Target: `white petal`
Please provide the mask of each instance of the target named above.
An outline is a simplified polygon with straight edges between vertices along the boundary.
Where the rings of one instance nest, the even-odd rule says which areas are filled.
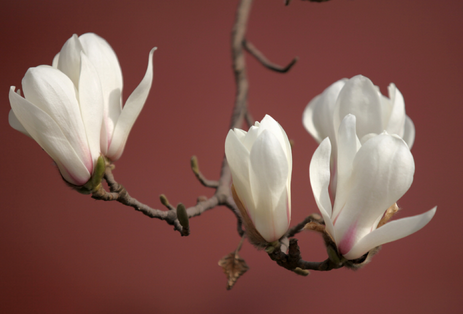
[[[378,93],[381,100],[381,114],[382,118],[381,125],[385,128],[387,127],[391,114],[393,107],[391,100],[380,93],[379,88],[378,89]]]
[[[26,73],[22,82],[25,98],[48,114],[57,124],[79,157],[86,166],[90,173],[93,169],[93,160],[89,149],[84,125],[83,123],[79,105],[76,98],[74,85],[70,79],[65,74],[58,70],[49,66],[41,66],[34,68],[30,68]]]
[[[386,129],[388,133],[392,134],[396,134],[403,138],[404,131],[405,117],[406,117],[405,112],[405,106],[403,97],[400,91],[396,87],[395,85],[391,83],[388,88],[389,92],[389,97],[391,101],[392,105],[392,109]]]
[[[289,195],[286,190],[283,190],[277,204],[273,210],[267,210],[259,215],[254,223],[255,227],[266,241],[271,242],[275,241],[279,239],[285,234],[289,227],[291,215],[290,208],[290,202]],[[258,208],[259,210],[262,208]]]
[[[86,131],[88,143],[93,160],[95,163],[100,155],[100,135],[103,118],[103,100],[102,91],[98,75],[95,69],[84,53],[81,53],[81,65],[79,85],[79,96],[81,112]]]
[[[80,57],[82,49],[81,43],[75,33],[71,38],[66,41],[60,52],[58,61],[57,68],[68,76],[77,88],[78,88],[81,64]]]
[[[52,67],[54,68],[58,68],[59,58],[60,53],[57,53],[53,59],[52,63]]]
[[[330,181],[330,166],[331,144],[329,139],[327,136],[322,142],[316,150],[312,157],[310,164],[310,181],[315,200],[324,220],[328,232],[334,237],[334,231],[331,217],[332,211],[332,207],[328,189]]]
[[[269,130],[278,140],[287,158],[289,172],[291,175],[292,165],[292,151],[290,143],[288,137],[286,133],[279,123],[275,120],[269,115],[265,115],[265,116],[259,125],[259,135],[265,130]],[[289,183],[291,178],[289,176]]]
[[[337,176],[337,180],[336,195],[334,205],[333,214],[331,215],[334,222],[342,209],[350,193],[352,187],[350,183],[353,166],[353,162],[356,155],[361,146],[356,134],[356,117],[350,113],[343,120],[339,128],[338,137]]]
[[[10,126],[16,130],[20,132],[29,137],[31,137],[29,133],[27,131],[22,125],[17,118],[13,110],[10,110],[8,118]],[[14,90],[14,87],[11,88]]]
[[[413,157],[404,141],[398,137],[383,133],[367,141],[358,152],[354,160],[351,183],[352,187],[346,203],[335,223],[336,235],[336,242],[342,254],[347,253],[355,243],[375,228],[374,223],[377,219],[381,215],[407,191],[413,181],[414,167]]]
[[[9,95],[11,107],[19,121],[24,127],[33,139],[44,149],[57,164],[65,180],[76,185],[83,185],[89,180],[90,174],[86,167],[74,150],[55,121],[45,112],[14,92],[14,88],[11,88]]]
[[[244,137],[246,136],[247,132],[241,129],[236,128],[233,130],[235,133],[235,134],[240,141],[243,142]]]
[[[265,132],[263,131],[268,130],[275,136],[279,143],[281,148],[285,151],[285,155],[287,152],[291,150],[288,138],[285,132],[279,123],[275,120],[269,115],[265,115],[265,116],[260,123],[259,127],[260,133]]]
[[[104,127],[107,134],[106,138],[109,142],[104,144],[106,148],[102,148],[103,152],[107,150],[113,134],[115,125],[122,110],[122,103],[121,96],[123,87],[122,72],[116,54],[106,40],[93,33],[87,33],[80,36],[79,38],[85,53],[88,57],[90,61],[94,66],[100,79],[104,100]]]
[[[404,218],[394,221],[392,221],[375,230],[361,239],[344,257],[350,260],[358,258],[370,250],[380,245],[400,239],[418,231],[426,225],[434,216],[437,207],[436,207],[423,214],[411,217]]]
[[[112,137],[107,156],[113,160],[117,160],[121,156],[131,129],[143,107],[148,96],[151,86],[153,77],[152,56],[154,52],[157,48],[153,48],[149,53],[148,66],[144,77],[137,87],[128,98],[123,110],[118,119],[114,129],[113,137]]]
[[[246,209],[254,210],[255,206],[251,193],[249,174],[250,170],[250,161],[249,152],[240,141],[233,130],[230,130],[226,137],[225,146],[225,153],[233,179],[233,184],[237,193]]]
[[[280,198],[282,191],[286,189],[289,170],[286,155],[281,146],[276,136],[268,130],[264,131],[255,142],[250,153],[250,159],[251,167],[250,178],[252,193],[256,203],[256,207],[261,207],[260,202],[269,202],[270,208],[274,208]]]
[[[250,127],[247,133],[245,133],[241,140],[243,145],[245,146],[248,151],[251,151],[253,145],[255,141],[261,132],[262,130],[259,128],[260,127],[255,125]]]
[[[360,139],[361,146],[362,145],[363,145],[370,139],[378,135],[379,134],[374,133],[370,133],[365,135]]]
[[[334,117],[334,126],[336,130],[343,118],[350,113],[356,116],[357,120],[357,136],[360,138],[369,133],[380,133],[384,130],[382,124],[382,119],[381,100],[380,96],[372,82],[364,76],[359,75],[350,79],[345,85],[339,94],[336,105]]]
[[[411,119],[407,116],[406,117],[405,122],[404,133],[403,137],[404,141],[408,144],[409,148],[411,149],[414,143],[415,137],[415,128],[413,123]]]
[[[336,103],[339,93],[347,81],[347,79],[342,79],[332,84],[319,95],[312,99],[306,107],[303,114],[303,124],[307,131],[313,136],[316,141],[320,143],[325,137],[329,136],[334,146],[335,134],[336,130],[333,124],[333,117]]]
[[[255,142],[250,153],[250,161],[251,165],[250,178],[250,183],[252,194],[256,204],[255,210],[252,214],[253,221],[256,228],[266,240],[271,241],[282,235],[276,233],[276,227],[275,216],[287,217],[287,181],[289,172],[286,155],[277,138],[271,131],[267,129],[262,132]],[[276,211],[280,213],[277,216]]]

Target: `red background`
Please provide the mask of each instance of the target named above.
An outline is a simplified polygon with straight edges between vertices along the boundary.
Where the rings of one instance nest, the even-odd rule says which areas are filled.
[[[292,189],[293,224],[317,210],[308,179],[308,164],[317,145],[302,127],[301,118],[305,105],[331,83],[341,78],[362,74],[368,77],[386,93],[388,83],[394,82],[405,97],[407,114],[414,120],[417,134],[413,151],[416,167],[414,184],[400,202],[402,209],[398,218],[418,214],[438,205],[437,215],[424,229],[409,237],[386,245],[368,266],[357,272],[344,269],[324,273],[314,272],[304,278],[279,267],[262,252],[245,243],[241,255],[251,267],[231,291],[225,291],[226,279],[216,262],[239,244],[235,218],[227,208],[219,207],[191,220],[191,235],[183,238],[164,222],[150,219],[118,203],[104,203],[70,190],[61,180],[50,159],[36,143],[9,127],[7,117],[9,109],[8,90],[11,85],[19,86],[27,67],[50,63],[65,41],[74,33],[94,32],[107,39],[118,55],[124,75],[124,98],[128,96],[144,75],[149,50],[154,46],[160,47],[154,56],[155,77],[151,94],[134,128],[114,174],[133,196],[153,207],[163,209],[157,196],[164,192],[173,204],[181,202],[191,207],[199,195],[212,195],[213,191],[202,187],[189,169],[189,157],[197,154],[202,172],[211,179],[218,178],[235,90],[230,54],[230,34],[238,1],[88,1],[2,1],[0,5],[0,85],[3,91],[0,108],[2,157],[1,168],[2,203],[0,225],[0,312],[5,313],[268,313],[282,312],[342,313],[458,313],[462,308],[462,210],[461,199],[462,155],[463,1],[337,0],[320,4],[295,0],[286,8],[281,0],[255,0],[251,14],[247,37],[274,62],[285,64],[297,55],[301,59],[287,75],[267,71],[251,57],[247,57],[250,86],[249,102],[252,114],[259,120],[267,113],[279,121],[295,144]],[[326,258],[321,239],[313,232],[298,235],[305,260],[321,261]]]

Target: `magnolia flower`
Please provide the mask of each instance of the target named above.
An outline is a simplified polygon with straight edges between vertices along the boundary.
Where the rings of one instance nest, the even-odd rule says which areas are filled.
[[[312,99],[305,109],[303,116],[303,125],[319,144],[324,138],[329,137],[333,147],[334,156],[336,154],[337,140],[336,135],[342,120],[348,113],[356,116],[357,120],[356,133],[362,143],[370,137],[379,134],[385,130],[390,134],[396,134],[403,139],[411,149],[414,141],[415,133],[413,122],[406,114],[403,96],[393,83],[388,86],[389,98],[382,95],[377,87],[367,78],[361,75],[357,75],[350,79],[341,79],[330,86],[321,94]]]
[[[80,89],[76,90],[72,81],[62,72],[49,66],[44,65],[29,69],[22,80],[23,98],[13,85],[10,89],[9,97],[12,110],[9,115],[9,122],[12,127],[34,139],[50,156],[56,163],[64,179],[73,185],[82,186],[91,178],[100,155],[100,131],[103,114],[102,107],[96,106],[102,102],[99,82],[94,69],[87,59],[83,59],[81,72]]]
[[[103,122],[100,141],[102,154],[113,161],[119,159],[124,149],[130,131],[144,105],[150,90],[153,76],[152,63],[152,55],[156,48],[152,49],[149,54],[147,70],[144,77],[138,86],[128,98],[122,109],[122,94],[123,82],[121,69],[116,55],[112,48],[104,39],[93,33],[87,33],[80,36],[74,35],[66,42],[60,52],[54,57],[53,66],[67,75],[75,85],[76,89],[80,88],[80,79],[82,63],[84,58],[93,65],[94,72],[100,83],[100,92],[102,99],[98,104],[94,101],[94,106],[101,106],[103,110]]]
[[[12,127],[34,139],[50,156],[56,163],[64,179],[69,183],[76,186],[83,186],[93,178],[102,153],[113,161],[121,156],[128,135],[133,124],[144,104],[150,89],[152,78],[152,55],[154,48],[150,53],[148,67],[145,77],[126,102],[123,110],[121,110],[121,102],[122,78],[117,58],[111,48],[104,39],[94,34],[88,33],[78,37],[74,35],[65,44],[53,62],[53,67],[44,65],[28,69],[22,81],[24,97],[11,86],[9,95],[11,107],[9,122]],[[99,170],[97,176],[102,176]]]
[[[257,245],[265,246],[269,242],[275,241],[284,235],[289,226],[291,210],[290,188],[292,165],[292,157],[290,144],[284,129],[271,117],[267,114],[261,122],[257,122],[246,132],[240,129],[230,130],[225,141],[225,152],[231,171],[233,182],[232,188],[235,201],[240,209],[250,241]]]
[[[352,115],[347,115],[342,122],[337,135],[338,143],[338,150],[337,167],[338,175],[334,205],[332,209],[328,188],[330,177],[330,158],[332,145],[329,137],[325,138],[314,153],[310,166],[310,179],[315,199],[326,225],[326,229],[336,244],[339,253],[349,260],[357,259],[375,247],[407,236],[417,231],[423,227],[431,220],[435,213],[436,207],[423,214],[393,221],[381,226],[378,225],[383,217],[388,208],[394,208],[397,201],[409,188],[413,180],[414,170],[414,161],[407,144],[398,135],[390,135],[386,132],[370,138],[362,146],[356,134],[356,117]]]

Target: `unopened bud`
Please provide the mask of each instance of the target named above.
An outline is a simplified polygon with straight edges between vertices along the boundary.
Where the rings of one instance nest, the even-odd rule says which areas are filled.
[[[177,206],[177,218],[185,231],[185,233],[189,233],[189,220],[187,212],[185,206],[181,203],[180,202]]]
[[[191,168],[192,170],[196,175],[199,174],[199,167],[198,163],[197,158],[196,156],[192,156],[190,162]]]

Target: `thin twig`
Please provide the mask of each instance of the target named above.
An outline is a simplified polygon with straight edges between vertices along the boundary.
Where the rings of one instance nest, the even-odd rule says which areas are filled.
[[[267,59],[264,54],[260,51],[250,42],[244,39],[243,44],[244,48],[253,56],[264,66],[269,69],[275,71],[275,72],[284,73],[288,72],[292,67],[298,60],[298,57],[295,57],[287,66],[283,67],[276,64]]]
[[[285,236],[289,238],[294,236],[298,233],[301,232],[306,224],[313,221],[317,222],[320,224],[324,224],[324,222],[321,216],[317,214],[311,214],[311,215],[307,217],[301,222],[288,230]]]
[[[198,161],[196,156],[192,156],[190,162],[192,171],[193,171],[196,177],[201,184],[206,187],[213,188],[217,188],[219,184],[219,181],[209,180],[203,175],[199,169],[199,166]]]
[[[325,2],[330,0],[301,0],[303,1],[318,2]],[[291,0],[285,0],[285,5],[288,6],[290,4]]]
[[[111,167],[107,167],[105,171],[104,178],[108,184],[110,190],[109,194],[101,185],[100,189],[92,194],[92,198],[100,200],[109,201],[116,201],[121,203],[127,206],[131,206],[136,210],[151,218],[155,218],[165,220],[168,224],[173,225],[175,229],[182,233],[182,227],[178,221],[175,209],[167,211],[157,210],[159,209],[154,209],[140,202],[136,199],[131,197],[125,188],[116,181],[112,173]]]
[[[241,238],[241,239],[237,248],[235,251],[235,255],[237,255],[239,251],[240,251],[243,244],[244,242],[245,236],[244,234]]]

